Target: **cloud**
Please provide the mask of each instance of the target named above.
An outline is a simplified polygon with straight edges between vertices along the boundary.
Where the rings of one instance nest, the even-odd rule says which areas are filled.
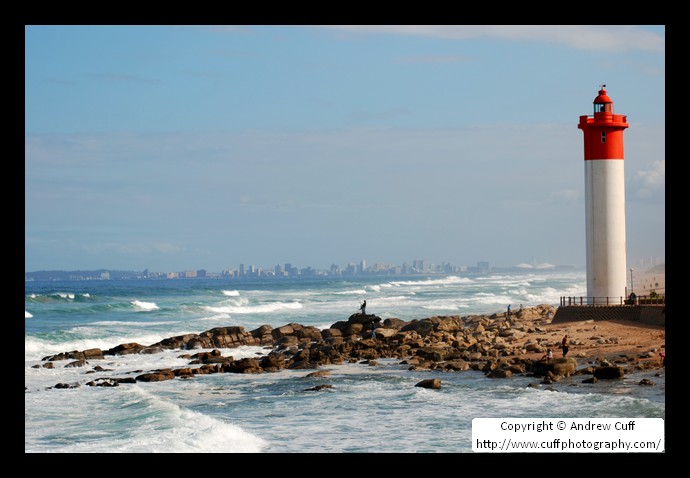
[[[642,199],[651,198],[663,193],[665,188],[665,160],[659,160],[652,163],[649,170],[641,170],[636,172],[632,179],[632,186],[635,190],[635,197]]]
[[[422,36],[455,40],[482,39],[501,39],[513,41],[522,41],[555,43],[582,50],[617,52],[636,50],[659,52],[665,51],[665,38],[657,33],[636,26],[614,25],[610,26],[598,25],[586,25],[582,26],[572,25],[334,25],[327,28],[355,33],[381,33]]]

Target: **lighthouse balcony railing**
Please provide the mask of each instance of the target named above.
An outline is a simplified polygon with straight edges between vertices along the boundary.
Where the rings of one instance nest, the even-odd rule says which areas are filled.
[[[645,296],[636,296],[626,298],[622,296],[618,297],[596,297],[590,296],[560,297],[560,306],[614,306],[618,305],[622,306],[629,305],[654,305],[665,306],[665,295],[656,294]]]
[[[594,119],[598,124],[605,123],[627,123],[627,115],[614,114],[609,112],[601,112],[587,117]]]

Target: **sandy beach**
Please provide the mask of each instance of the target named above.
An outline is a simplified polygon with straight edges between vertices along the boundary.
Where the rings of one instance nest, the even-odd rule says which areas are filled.
[[[570,342],[568,356],[593,362],[604,360],[611,362],[626,362],[632,358],[651,367],[655,365],[661,366],[660,353],[665,351],[665,327],[620,320],[610,321],[597,321],[587,320],[579,322],[556,323],[540,324],[538,320],[533,323],[535,327],[542,331],[534,333],[534,339],[553,349],[554,357],[562,357],[560,345],[563,336],[567,334]],[[541,359],[541,353],[524,354],[521,358]]]

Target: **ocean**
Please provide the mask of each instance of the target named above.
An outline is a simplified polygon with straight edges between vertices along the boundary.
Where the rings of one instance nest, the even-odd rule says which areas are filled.
[[[256,279],[183,279],[64,281],[25,281],[25,453],[472,453],[472,418],[525,418],[556,417],[573,418],[665,418],[665,378],[650,371],[628,374],[622,379],[583,385],[581,377],[572,377],[550,385],[531,386],[540,382],[534,377],[515,375],[507,379],[489,379],[481,372],[412,371],[397,359],[380,359],[376,365],[353,363],[323,367],[331,375],[318,378],[306,377],[312,370],[289,370],[259,374],[216,373],[158,382],[140,382],[112,387],[93,387],[85,384],[98,377],[128,377],[159,368],[187,366],[181,350],[107,357],[82,367],[64,367],[72,360],[58,361],[53,369],[40,367],[43,358],[57,353],[94,348],[105,350],[123,343],[154,344],[164,338],[238,324],[249,331],[266,324],[276,328],[293,322],[325,329],[357,312],[362,300],[367,300],[367,312],[385,319],[395,317],[406,321],[434,316],[487,314],[543,304],[558,306],[560,296],[584,296],[586,277],[582,270],[534,270],[485,275],[371,276]],[[243,347],[221,351],[236,358],[257,357],[270,351],[264,347]],[[442,380],[442,388],[435,390],[414,386],[429,377]],[[656,384],[650,387],[637,385],[645,377]],[[52,388],[59,383],[70,384],[72,388]],[[331,385],[316,391],[306,390],[319,385]]]

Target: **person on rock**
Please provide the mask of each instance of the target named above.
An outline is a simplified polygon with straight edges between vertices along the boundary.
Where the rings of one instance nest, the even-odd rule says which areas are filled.
[[[553,352],[551,348],[550,347],[547,351],[547,353],[540,359],[543,361],[545,361],[545,363],[549,363],[553,358]]]
[[[563,356],[564,357],[566,356],[569,350],[569,342],[568,335],[565,335],[562,340],[562,344],[561,344]]]

